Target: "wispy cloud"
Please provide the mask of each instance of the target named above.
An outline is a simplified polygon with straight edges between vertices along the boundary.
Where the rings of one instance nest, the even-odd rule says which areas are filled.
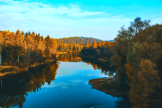
[[[112,16],[112,18],[119,18],[123,17],[123,15],[120,15],[116,16]]]
[[[83,11],[80,9],[78,5],[74,5],[70,4],[68,7],[62,6],[61,5],[57,7],[52,6],[39,3],[35,2],[31,2],[31,3],[23,1],[18,1],[6,0],[1,2],[3,2],[3,4],[0,4],[0,19],[7,24],[7,22],[10,22],[10,25],[13,25],[15,21],[17,24],[13,26],[20,27],[22,26],[22,24],[27,27],[49,27],[47,28],[54,27],[59,27],[63,26],[66,27],[70,25],[74,25],[75,27],[76,23],[79,27],[78,23],[81,23],[85,21],[80,20],[80,22],[76,22],[81,18],[89,16],[102,15],[106,14],[107,13],[101,12]],[[75,20],[69,17],[77,18]],[[3,24],[4,26],[4,23]]]
[[[23,1],[18,1],[6,0],[1,2],[5,4],[1,4],[0,13],[1,14],[5,15],[8,14],[6,15],[19,16],[17,15],[21,16],[18,18],[27,17],[25,16],[35,18],[43,17],[47,17],[46,18],[50,16],[50,17],[53,16],[53,17],[56,16],[61,15],[75,17],[83,17],[96,15],[105,14],[104,12],[98,12],[86,11],[82,11],[79,7],[78,5],[74,5],[70,4],[68,7],[62,6],[61,5],[57,7],[49,5],[47,5],[35,2],[31,2],[31,3]]]
[[[74,36],[84,36],[97,38],[105,40],[113,39],[116,35],[121,26],[124,25],[128,26],[133,19],[127,18],[122,15],[113,16],[112,13],[107,13],[103,11],[93,11],[85,10],[81,9],[79,5],[70,4],[66,6],[62,5],[61,4],[57,6],[44,4],[36,2],[29,2],[25,0],[23,1],[3,0],[4,1],[1,0],[0,5],[0,30],[4,30],[9,29],[14,32],[18,29],[25,31],[23,32],[31,31],[35,31],[36,33],[40,33],[45,36],[49,35],[56,38]]]

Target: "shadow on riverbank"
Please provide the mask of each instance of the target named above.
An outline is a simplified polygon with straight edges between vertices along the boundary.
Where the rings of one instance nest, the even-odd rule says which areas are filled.
[[[120,90],[119,86],[116,80],[116,78],[110,77],[106,78],[103,78],[93,79],[88,82],[91,86],[92,84],[92,88],[97,89],[97,90],[105,92],[107,94],[118,97],[124,97],[125,95],[125,93],[124,92]]]

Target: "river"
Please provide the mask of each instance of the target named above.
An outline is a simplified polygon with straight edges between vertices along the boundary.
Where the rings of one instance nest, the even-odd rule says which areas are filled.
[[[117,107],[117,102],[121,100],[121,98],[114,97],[110,95],[104,93],[104,92],[94,89],[91,88],[92,86],[88,84],[88,81],[92,79],[105,77],[109,77],[106,73],[105,69],[104,69],[96,64],[77,59],[76,60],[76,56],[73,60],[61,59],[56,62],[52,63],[49,63],[45,65],[36,67],[37,68],[32,68],[27,72],[23,72],[18,74],[12,75],[2,78],[0,78],[1,82],[0,95],[0,107],[25,108],[113,108]]]

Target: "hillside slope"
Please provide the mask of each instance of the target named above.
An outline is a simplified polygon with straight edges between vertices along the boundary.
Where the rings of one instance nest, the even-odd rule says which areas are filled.
[[[90,44],[94,42],[94,41],[97,42],[102,42],[102,40],[94,38],[88,37],[67,37],[69,38],[65,38],[55,39],[55,42],[56,40],[58,44],[63,44],[61,43],[65,44],[63,43],[70,44],[85,44],[89,43]]]

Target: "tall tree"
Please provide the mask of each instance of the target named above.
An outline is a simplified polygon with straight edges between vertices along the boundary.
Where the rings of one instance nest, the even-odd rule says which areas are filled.
[[[25,36],[24,35],[24,32],[22,30],[21,35]]]
[[[135,18],[134,22],[131,22],[131,26],[129,30],[133,32],[134,31],[135,31],[135,35],[137,35],[138,32],[143,29],[149,26],[150,20],[146,21],[148,20],[141,21],[141,19],[142,18],[139,17]],[[134,30],[132,30],[133,27]],[[132,28],[131,29],[131,27],[132,27]]]
[[[3,39],[3,35],[1,31],[0,34],[0,66],[2,62],[2,54],[1,56],[2,52],[2,47]]]

